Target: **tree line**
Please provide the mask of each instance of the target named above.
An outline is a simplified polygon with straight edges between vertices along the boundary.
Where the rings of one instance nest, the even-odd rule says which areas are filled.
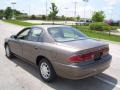
[[[51,3],[50,12],[48,15],[49,16],[43,15],[32,15],[30,16],[26,13],[24,13],[15,9],[13,9],[10,7],[8,7],[4,10],[0,10],[0,18],[1,20],[4,16],[5,19],[11,19],[13,17],[13,13],[16,19],[25,19],[23,20],[27,19],[38,20],[40,19],[41,20],[47,20],[45,19],[50,20],[54,20],[52,21],[57,20],[71,20],[71,21],[75,20],[79,21],[81,19],[80,16],[74,17],[65,17],[64,15],[60,16],[57,16],[57,15],[59,11],[56,5],[54,4],[56,3]],[[105,15],[103,11],[97,11],[99,12],[94,12],[94,14],[93,14],[91,19],[92,19],[93,22],[103,22],[105,18]]]
[[[10,8],[12,7],[8,7],[4,10],[0,10],[0,18],[1,20],[4,16],[5,19],[11,19],[14,13],[15,16],[17,16],[25,15],[25,13],[23,13],[17,10]]]

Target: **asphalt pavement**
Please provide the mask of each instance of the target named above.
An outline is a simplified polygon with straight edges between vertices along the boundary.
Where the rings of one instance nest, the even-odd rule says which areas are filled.
[[[51,83],[46,83],[42,81],[39,75],[37,68],[25,62],[20,59],[16,58],[10,60],[5,57],[4,44],[4,40],[6,37],[10,37],[10,35],[15,34],[25,27],[22,27],[15,25],[10,24],[0,21],[0,90],[120,90],[120,43],[117,43],[109,42],[110,46],[110,52],[113,57],[111,67],[101,74],[97,75],[98,76],[90,77],[85,79],[79,80],[71,80],[60,78],[58,78],[55,82]]]

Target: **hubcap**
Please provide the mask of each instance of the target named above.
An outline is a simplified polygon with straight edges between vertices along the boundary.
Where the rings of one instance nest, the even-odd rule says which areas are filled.
[[[47,79],[50,78],[50,69],[47,63],[46,62],[42,62],[40,68],[41,73],[43,77],[43,78]]]
[[[10,51],[8,46],[6,46],[6,55],[9,56],[10,56]]]

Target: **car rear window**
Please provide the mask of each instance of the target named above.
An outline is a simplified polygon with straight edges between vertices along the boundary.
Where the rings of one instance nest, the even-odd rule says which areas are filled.
[[[48,31],[51,36],[55,39],[55,41],[61,42],[72,41],[76,40],[87,39],[87,36],[85,35],[81,32],[74,28],[70,27],[51,27],[53,28],[48,28]]]

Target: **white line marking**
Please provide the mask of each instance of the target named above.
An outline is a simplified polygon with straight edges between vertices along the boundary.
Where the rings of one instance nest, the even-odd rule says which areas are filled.
[[[120,88],[120,85],[114,83],[105,79],[98,76],[95,76],[95,78],[100,80],[106,83],[118,88]]]
[[[0,56],[0,63],[4,64],[2,63],[4,63],[3,58],[2,60]]]
[[[0,62],[0,63],[4,63],[1,59]]]

